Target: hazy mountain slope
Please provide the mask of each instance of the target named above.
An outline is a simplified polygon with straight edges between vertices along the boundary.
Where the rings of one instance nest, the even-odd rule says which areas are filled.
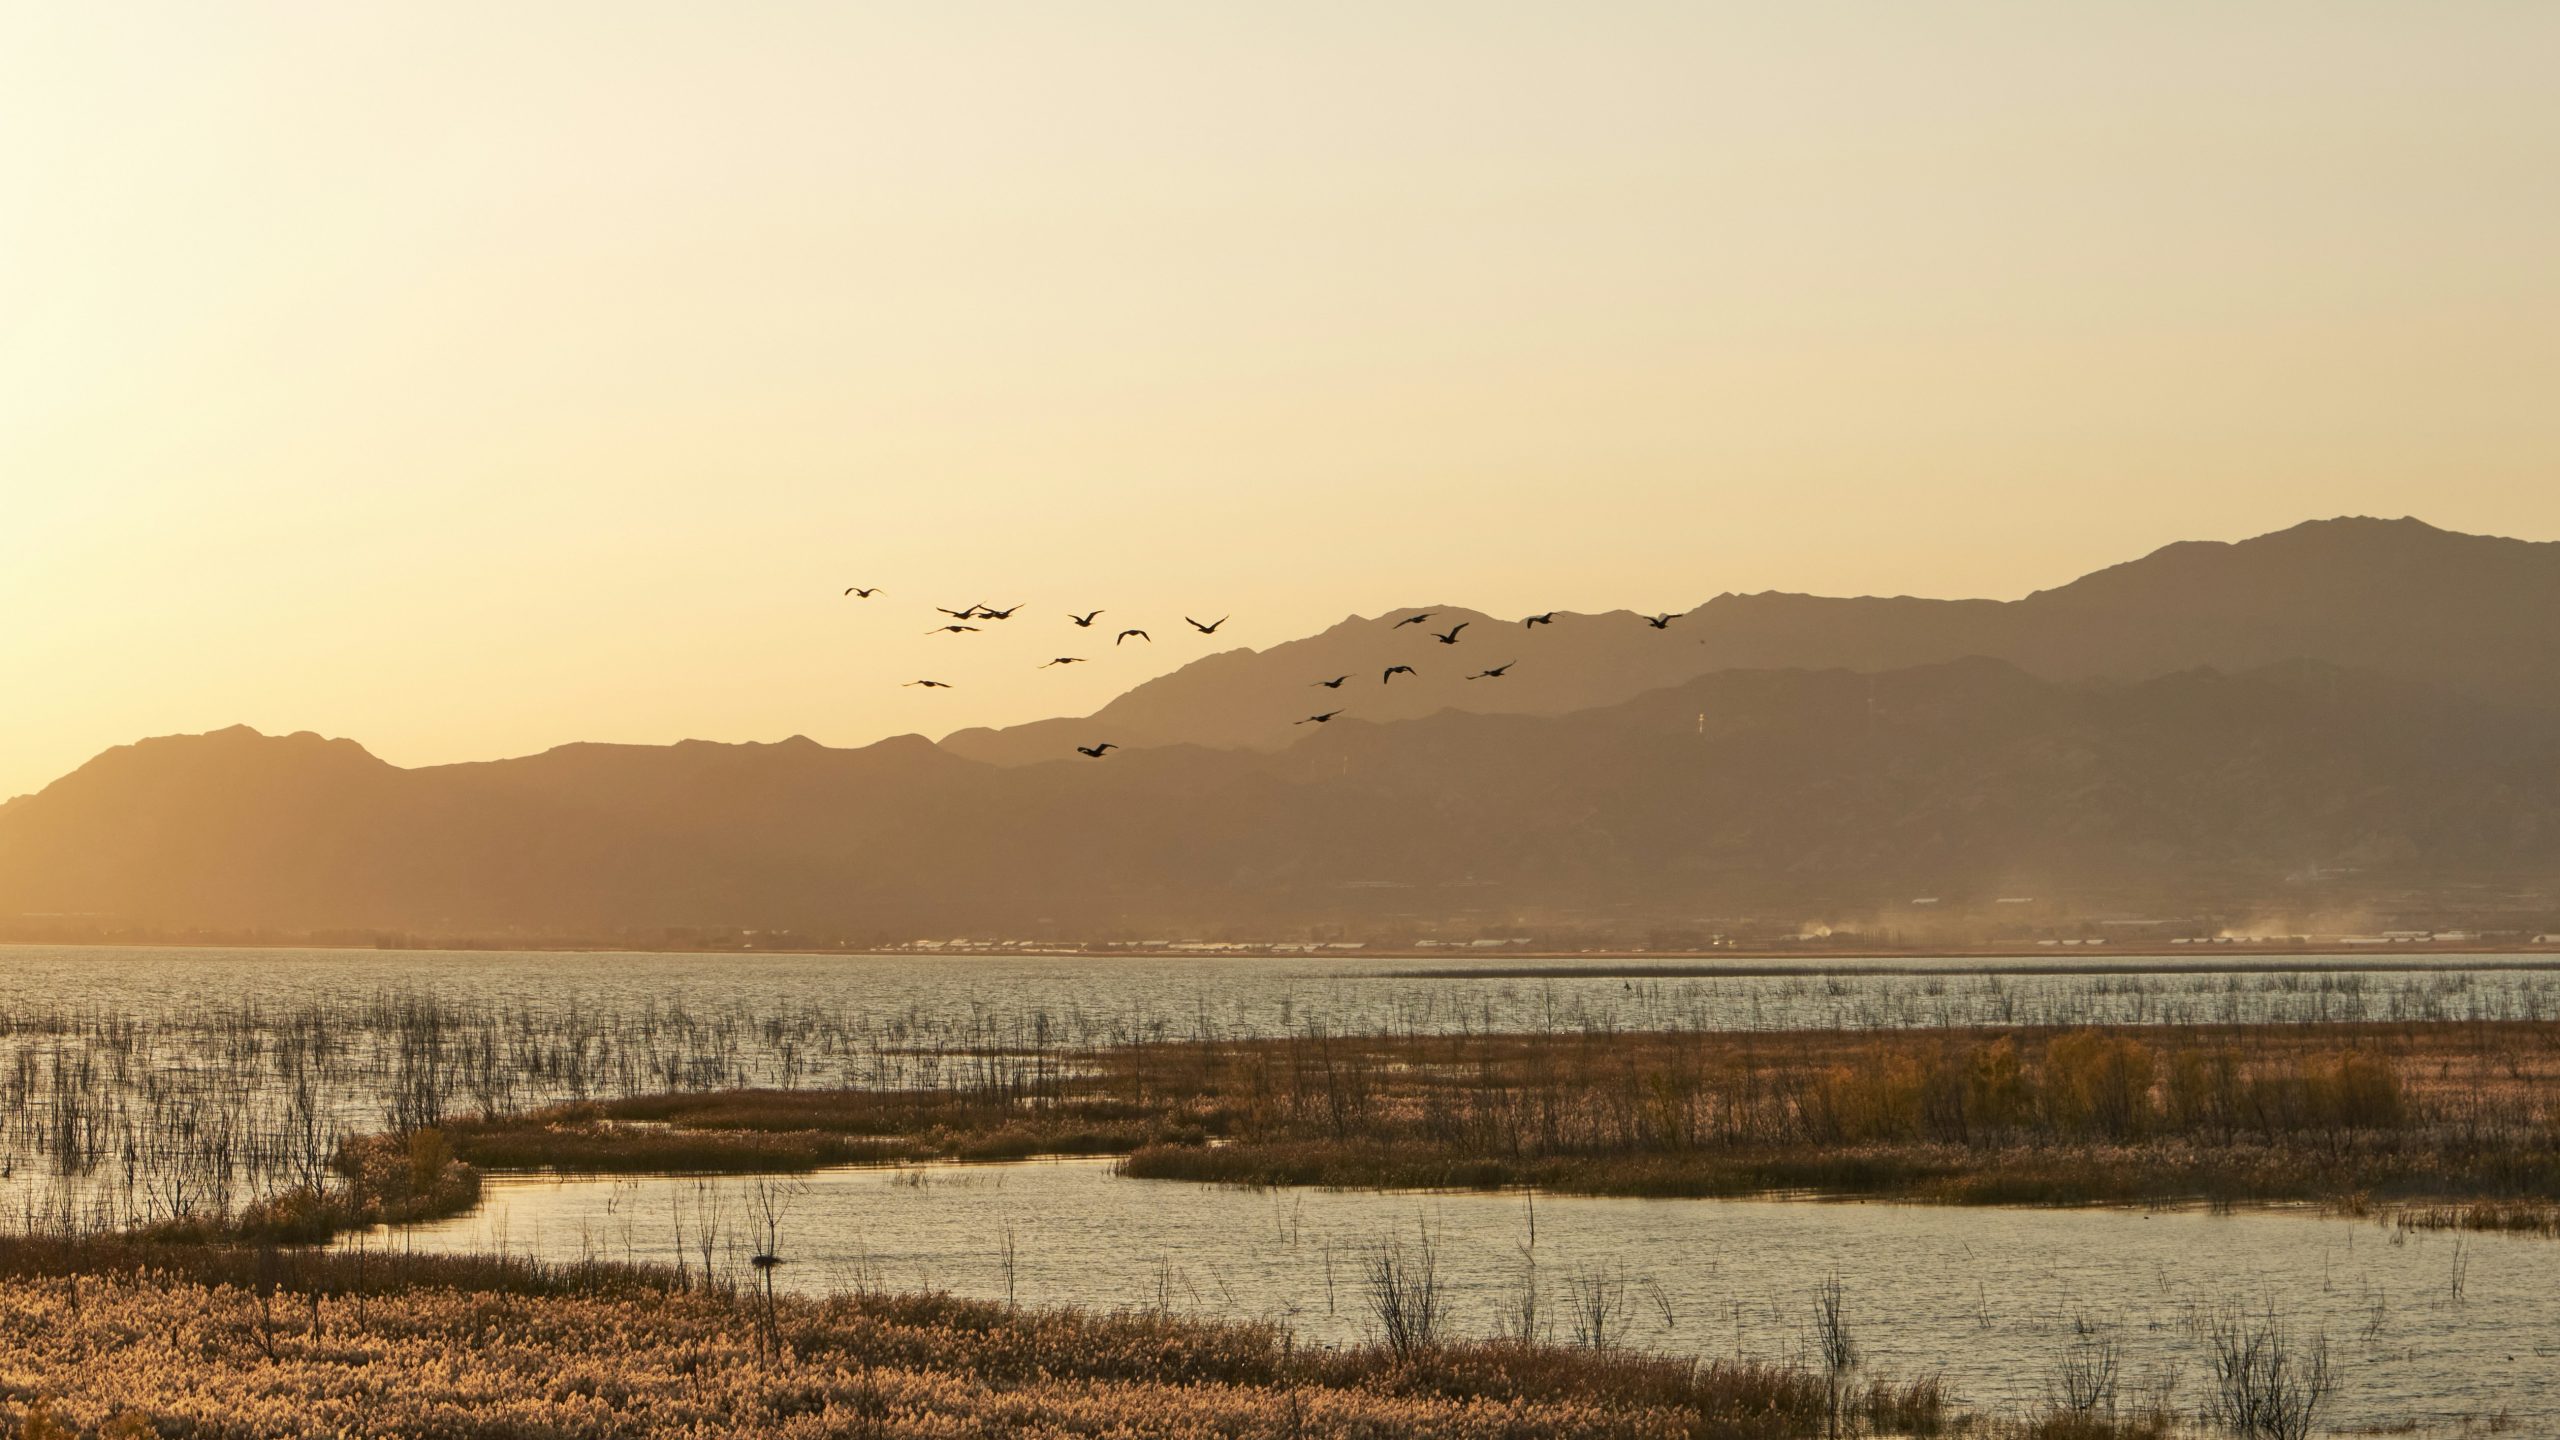
[[[1412,719],[1444,708],[1553,715],[1608,704],[1723,668],[1836,668],[1887,670],[1977,656],[2002,658],[2044,677],[2136,680],[2198,667],[2245,669],[2296,659],[2320,660],[2514,703],[2560,707],[2560,545],[2443,532],[2413,520],[2345,519],[2313,522],[2239,543],[2183,543],[2014,602],[1722,594],[1660,632],[1627,613],[1565,617],[1534,632],[1463,609],[1445,609],[1436,630],[1459,618],[1476,622],[1456,646],[1438,646],[1419,627],[1393,628],[1400,615],[1348,619],[1319,635],[1260,651],[1227,651],[1135,688],[1089,718],[950,734],[941,742],[955,753],[1006,765],[1047,759],[1099,738],[1130,745],[1280,746],[1307,735],[1291,721],[1338,703],[1366,720]],[[1502,681],[1464,681],[1464,674],[1516,658],[1521,665]],[[1423,673],[1381,686],[1378,671],[1403,660]],[[1308,688],[1311,681],[1349,671],[1353,678],[1340,693]]]
[[[1345,719],[1278,754],[1182,746],[1012,768],[958,759],[910,736],[856,751],[812,745],[575,746],[503,763],[398,771],[348,743],[234,732],[126,746],[0,812],[0,914],[81,911],[161,924],[417,928],[447,932],[751,925],[880,938],[979,933],[1109,933],[1204,925],[1287,926],[1405,916],[1683,917],[1752,908],[1853,909],[1923,894],[2076,888],[2139,902],[2272,897],[2305,867],[2354,867],[2398,883],[2455,885],[2560,874],[2560,729],[2548,715],[2310,663],[2239,676],[2193,671],[2132,685],[2049,682],[2001,662],[1976,660],[1890,672],[1724,671],[1567,716],[1446,713],[1387,725]]]
[[[1305,737],[1312,728],[1296,724],[1307,716],[1337,709],[1373,722],[1418,718],[1450,708],[1553,714],[1608,704],[1702,673],[1699,648],[1680,626],[1655,632],[1629,611],[1592,615],[1558,613],[1553,624],[1526,628],[1517,617],[1495,617],[1463,607],[1431,606],[1427,625],[1398,625],[1413,609],[1376,618],[1350,617],[1318,634],[1257,651],[1241,649],[1219,653],[1137,686],[1090,717],[954,732],[940,743],[956,754],[1000,764],[1032,763],[1068,755],[1070,746],[1108,739],[1133,748],[1182,742],[1224,748],[1274,746]],[[1469,680],[1472,674],[1516,660],[1518,668],[1498,679]],[[1383,679],[1387,666],[1410,663],[1416,673]],[[1462,623],[1468,627],[1451,646],[1434,639]],[[1316,682],[1348,675],[1338,691]]]

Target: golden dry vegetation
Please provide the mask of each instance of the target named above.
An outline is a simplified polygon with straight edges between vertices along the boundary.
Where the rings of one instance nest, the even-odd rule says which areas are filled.
[[[2391,1202],[2444,1222],[2545,1229],[2560,1193],[2560,1024],[2434,1024],[1735,1034],[1657,1032],[1290,1039],[1118,1046],[1033,1080],[925,1091],[763,1090],[661,1095],[558,1108],[455,1127],[456,1151],[479,1165],[589,1170],[788,1169],[863,1160],[1008,1158],[1037,1153],[1121,1153],[1135,1176],[1269,1184],[1491,1187],[1530,1184],[1571,1191],[1672,1196],[1815,1190],[1961,1203],[2317,1201],[2352,1208]]]
[[[679,1285],[668,1272],[603,1265],[551,1267],[520,1260],[332,1254],[137,1242],[0,1240],[0,1408],[28,1435],[297,1436],[1204,1436],[1691,1437],[1757,1440],[1825,1434],[1835,1415],[1825,1377],[1806,1368],[1485,1342],[1307,1352],[1270,1326],[1189,1321],[1154,1313],[1025,1312],[947,1297],[856,1294],[772,1301],[725,1286]],[[1939,1434],[1961,1429],[1933,1384],[1863,1380],[1843,1392],[1836,1414],[1846,1433]]]

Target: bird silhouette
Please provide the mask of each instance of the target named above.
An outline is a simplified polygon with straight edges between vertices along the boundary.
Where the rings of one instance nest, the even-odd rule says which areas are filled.
[[[1205,624],[1185,615],[1185,620],[1201,633],[1205,635],[1215,634],[1219,628],[1223,626],[1231,616],[1223,617],[1217,622]]]
[[[955,623],[924,632],[928,634],[939,633],[978,633],[982,627]]]
[[[1440,643],[1447,645],[1455,645],[1458,635],[1472,622],[1461,622],[1447,632],[1434,632],[1434,638]]]
[[[1134,636],[1152,644],[1152,637],[1146,630],[1133,628],[1121,631],[1115,639],[1115,645],[1122,643],[1128,638]]]
[[[1391,682],[1393,675],[1400,673],[1411,675],[1418,675],[1417,671],[1411,665],[1399,664],[1387,668],[1382,674],[1382,684]]]
[[[1398,621],[1392,628],[1401,628],[1407,625],[1426,623],[1433,618],[1436,612],[1419,612]]]
[[[1080,746],[1074,747],[1079,753],[1091,758],[1103,758],[1105,752],[1119,747],[1111,742],[1103,742],[1093,746]]]
[[[983,606],[977,607],[979,619],[1007,620],[1023,606],[1017,604],[1016,606],[1001,610]]]
[[[1490,668],[1464,677],[1470,680],[1477,678],[1503,678],[1507,671],[1518,662],[1507,662],[1502,666]]]
[[[1053,659],[1036,668],[1047,668],[1078,663],[1085,663],[1084,657],[1072,657],[1060,656]]]
[[[1546,612],[1540,614],[1528,616],[1522,622],[1524,628],[1533,627],[1544,624],[1551,625],[1554,621],[1556,612]]]
[[[1293,724],[1300,724],[1313,723],[1324,724],[1344,711],[1338,709],[1307,717]]]
[[[1074,625],[1080,628],[1090,628],[1098,615],[1105,612],[1101,609],[1097,609],[1082,615],[1077,615],[1070,611],[1069,617]]]
[[[928,679],[921,679],[916,681],[906,682],[906,686],[901,688],[923,687],[928,688],[954,688],[946,682]]]
[[[1647,624],[1652,628],[1659,630],[1666,630],[1675,616],[1668,613],[1664,613],[1644,618]]]
[[[1327,680],[1311,682],[1313,686],[1319,686],[1330,689],[1340,689],[1350,676],[1346,674]]]
[[[843,593],[850,596],[867,599],[879,592],[879,587],[867,587],[853,586],[847,588]]]
[[[972,605],[959,610],[954,610],[943,607],[935,607],[939,613],[952,617],[957,620],[966,620],[976,617],[978,606]]]

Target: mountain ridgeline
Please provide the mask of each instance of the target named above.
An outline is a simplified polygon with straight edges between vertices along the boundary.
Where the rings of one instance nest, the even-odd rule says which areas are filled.
[[[2136,681],[2195,667],[2242,671],[2295,660],[2316,660],[2513,704],[2560,708],[2560,544],[2455,534],[2409,519],[2317,521],[2239,543],[2185,542],[2014,602],[1764,594],[1718,596],[1657,632],[1628,612],[1562,615],[1538,629],[1462,607],[1432,606],[1435,630],[1471,621],[1464,647],[1443,651],[1395,622],[1411,611],[1347,619],[1318,635],[1259,651],[1228,651],[1136,687],[1087,718],[954,732],[941,742],[954,753],[1003,765],[1047,761],[1087,736],[1105,733],[1125,745],[1197,744],[1268,749],[1295,742],[1302,703],[1328,698],[1309,681],[1348,673],[1353,713],[1368,720],[1417,719],[1449,708],[1490,713],[1560,714],[1607,705],[1719,670],[1763,668],[1890,670],[1974,657],[2000,658],[2047,679]],[[1473,670],[1517,658],[1524,663],[1501,681],[1467,681]],[[1417,675],[1379,685],[1383,666],[1414,662]]]
[[[1563,616],[1534,632],[1487,617],[1458,658],[1386,687],[1376,669],[1439,647],[1364,619],[1268,651],[1219,654],[1129,692],[1092,719],[835,750],[798,737],[778,744],[574,745],[511,760],[402,770],[347,741],[233,730],[124,745],[0,812],[0,916],[150,927],[518,935],[756,927],[869,943],[961,934],[1081,938],[1713,923],[1721,917],[1873,915],[1920,897],[2066,896],[2089,913],[2311,908],[2327,886],[2531,908],[2560,871],[2560,547],[2447,534],[2412,522],[2333,521],[2234,545],[2182,545],[2015,603],[1723,596],[1658,632],[1627,616]],[[1332,704],[1309,680],[1347,672],[1368,689],[1331,725],[1292,728],[1288,719]],[[1097,737],[1129,747],[1097,762],[1066,749]],[[1516,657],[1520,668],[1500,682],[1458,677]]]

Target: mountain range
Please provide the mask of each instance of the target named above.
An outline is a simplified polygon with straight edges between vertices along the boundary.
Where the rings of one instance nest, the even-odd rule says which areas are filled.
[[[2234,544],[2182,544],[2015,602],[1722,595],[1657,631],[1628,614],[1562,615],[1549,627],[1440,607],[1431,627],[1358,617],[1300,641],[1213,656],[1132,690],[1090,718],[836,749],[798,737],[775,744],[569,745],[518,759],[402,770],[348,741],[235,729],[123,745],[0,811],[0,915],[287,933],[372,929],[508,936],[746,927],[872,942],[961,934],[1109,938],[1235,929],[1264,934],[1583,928],[1872,913],[1920,897],[2070,896],[2092,911],[2298,906],[2324,884],[2426,896],[2546,894],[2560,861],[2560,546],[2453,534],[2410,521],[2334,520]],[[1333,695],[1310,682],[1345,672],[1361,703],[1329,726],[1289,724]],[[1423,633],[1468,619],[1464,666]],[[1095,763],[1066,748],[1098,737],[1129,747]],[[1399,661],[1424,673],[1383,685],[1374,671]],[[1503,680],[1459,677],[1516,658]]]
[[[2446,687],[2485,699],[2560,709],[2560,544],[2450,533],[2412,519],[2315,521],[2239,543],[2184,542],[2016,601],[1822,597],[1780,593],[1719,595],[1657,632],[1629,612],[1566,614],[1536,629],[1459,606],[1430,606],[1341,621],[1320,634],[1259,651],[1230,650],[1135,687],[1089,717],[954,732],[941,742],[954,753],[1003,765],[1042,762],[1102,735],[1129,746],[1181,743],[1269,749],[1294,742],[1316,680],[1348,673],[1363,719],[1417,719],[1449,708],[1486,713],[1560,714],[1613,703],[1723,669],[1836,667],[1875,672],[1973,657],[1999,658],[2052,679],[2134,681],[2193,667],[2244,670],[2303,658]],[[1442,650],[1424,635],[1469,622],[1464,649]],[[1468,681],[1468,673],[1515,658],[1523,663],[1500,681]],[[1417,675],[1377,684],[1384,666],[1414,662]],[[1434,615],[1429,626],[1398,627],[1416,609]]]

